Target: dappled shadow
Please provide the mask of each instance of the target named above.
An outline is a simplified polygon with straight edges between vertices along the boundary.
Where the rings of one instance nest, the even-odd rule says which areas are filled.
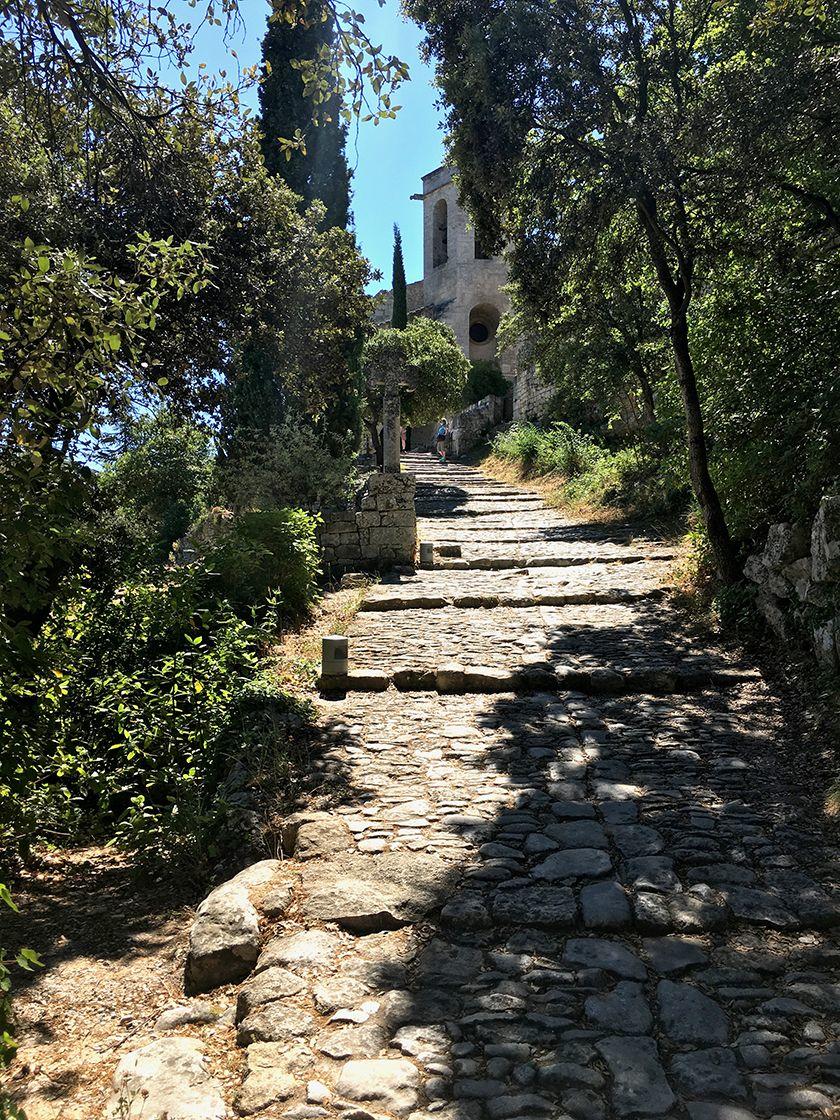
[[[836,855],[807,799],[785,769],[803,746],[790,735],[767,688],[739,661],[660,604],[644,603],[593,622],[564,608],[520,611],[398,611],[372,622],[360,652],[379,668],[452,662],[501,665],[525,676],[539,661],[590,668],[745,671],[738,686],[680,693],[665,679],[658,694],[635,690],[625,695],[568,692],[494,696],[409,693],[353,698],[347,703],[381,756],[382,790],[404,801],[417,821],[391,831],[391,841],[445,857],[462,878],[444,907],[421,925],[406,998],[385,1001],[379,1015],[393,1043],[424,1070],[424,1092],[446,1120],[568,1115],[578,1120],[628,1114],[685,1117],[687,1101],[710,1101],[703,1120],[723,1104],[769,1114],[805,1115],[837,1104],[835,1033],[840,956],[824,929],[836,920]],[[537,541],[623,540],[623,530],[552,526],[534,533]],[[527,652],[516,642],[543,627],[545,637]],[[374,815],[377,836],[388,824]]]
[[[471,844],[461,864],[462,881],[439,916],[427,920],[408,1002],[390,1020],[398,1046],[426,1065],[433,1097],[450,1101],[445,1116],[464,1118],[552,1114],[559,1107],[582,1120],[615,1105],[613,1037],[654,1039],[649,1075],[652,1111],[677,1115],[680,1099],[752,1100],[758,1111],[783,1107],[836,1063],[831,1045],[840,957],[821,928],[833,912],[817,881],[829,874],[833,854],[796,793],[781,778],[774,750],[784,730],[762,687],[747,692],[685,696],[412,696],[431,729],[422,750],[450,769],[453,797],[470,795],[471,807],[438,819],[441,827]],[[691,1088],[683,1057],[716,1045],[727,1050],[728,1089],[714,1081]],[[682,1001],[696,991],[712,1001],[684,1036],[665,1005],[673,982],[693,985],[675,990]],[[773,1032],[773,1041],[747,1065],[731,1044],[762,1022]],[[687,941],[685,964],[673,963],[659,938],[677,935]],[[802,1049],[801,1028],[807,1019],[812,1039],[810,1062],[802,1066],[786,1056]],[[569,873],[583,852],[604,862],[586,873]],[[670,1106],[653,1108],[657,1092]],[[596,895],[612,883],[611,897]]]

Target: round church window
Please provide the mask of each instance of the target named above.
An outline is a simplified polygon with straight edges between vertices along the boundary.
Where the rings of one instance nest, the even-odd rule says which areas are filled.
[[[479,344],[486,342],[490,335],[489,329],[485,323],[479,321],[471,324],[469,328],[469,336],[472,341]]]

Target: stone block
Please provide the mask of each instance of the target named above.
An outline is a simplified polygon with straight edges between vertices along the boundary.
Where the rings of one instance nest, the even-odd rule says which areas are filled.
[[[811,543],[812,574],[815,581],[820,582],[840,581],[840,496],[826,496],[822,500],[812,528]]]
[[[840,668],[840,615],[814,627],[813,632],[813,644],[818,663],[827,670],[835,670]]]
[[[364,529],[381,526],[382,522],[382,516],[379,510],[365,510],[356,514],[356,523],[359,528]]]
[[[779,572],[783,568],[809,554],[810,544],[807,527],[801,524],[778,523],[770,526],[762,557],[765,567],[772,572]]]
[[[113,1091],[107,1112],[108,1120],[163,1120],[169,1116],[177,1120],[224,1120],[228,1115],[219,1082],[211,1076],[202,1044],[196,1039],[180,1037],[157,1040],[127,1054],[120,1061],[113,1079]]]
[[[784,567],[781,574],[791,585],[797,599],[802,603],[807,600],[811,582],[811,560],[809,556],[798,559]]]

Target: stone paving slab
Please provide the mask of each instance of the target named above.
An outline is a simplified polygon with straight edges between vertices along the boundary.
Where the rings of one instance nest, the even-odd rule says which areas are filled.
[[[627,597],[641,597],[662,592],[672,584],[671,564],[665,561],[649,561],[620,565],[600,563],[554,568],[540,567],[491,572],[479,569],[465,570],[433,570],[387,577],[368,594],[363,609],[402,609],[415,603],[422,607],[420,600],[431,600],[434,607],[449,605],[461,607],[490,605],[496,601],[504,605],[533,605],[535,599],[546,601],[552,596],[569,601],[585,602],[613,598],[616,602]]]
[[[542,664],[585,670],[607,667],[620,670],[709,671],[735,668],[741,664],[721,650],[704,647],[667,605],[643,600],[638,602],[614,602],[564,606],[506,607],[484,610],[444,606],[436,610],[408,609],[390,612],[386,623],[379,612],[361,612],[348,631],[352,667],[384,670],[387,674],[405,668],[432,668],[451,661],[507,669]]]

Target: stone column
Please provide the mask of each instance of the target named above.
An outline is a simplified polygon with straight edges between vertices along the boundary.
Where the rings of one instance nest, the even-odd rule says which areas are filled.
[[[400,395],[398,379],[393,375],[386,377],[383,389],[383,429],[382,433],[383,451],[383,474],[400,474]]]

